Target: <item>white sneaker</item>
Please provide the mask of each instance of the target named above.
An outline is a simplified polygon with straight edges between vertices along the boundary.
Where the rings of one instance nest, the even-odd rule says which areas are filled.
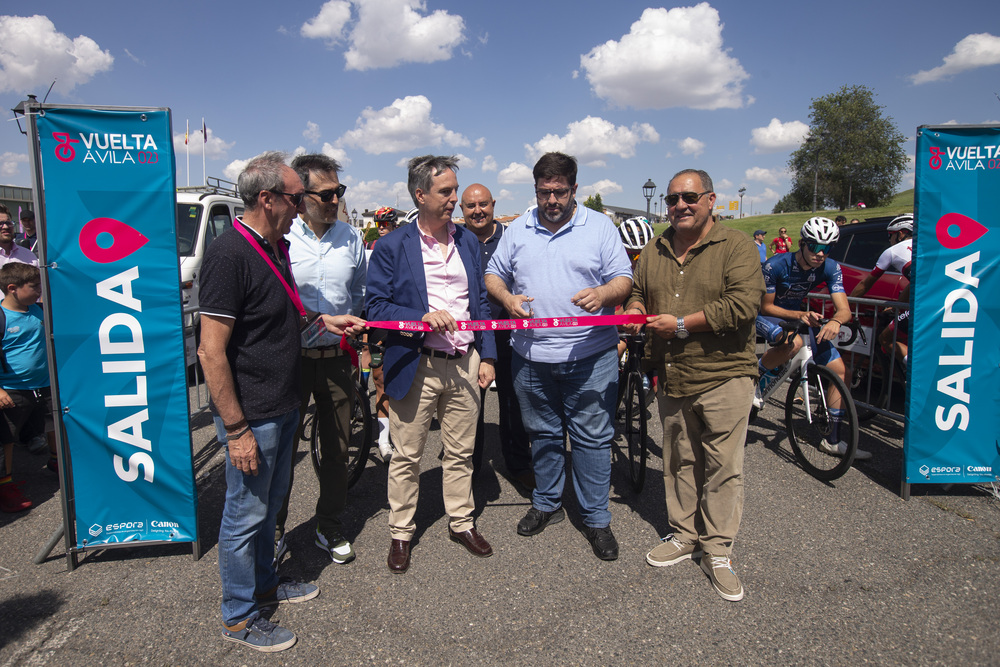
[[[378,441],[378,446],[379,452],[384,463],[388,465],[391,459],[394,450],[392,446],[391,442],[386,442]]]
[[[841,441],[834,445],[824,440],[820,443],[819,448],[826,453],[835,456],[843,456],[847,450],[847,442]],[[872,459],[872,456],[870,452],[860,449],[856,449],[854,459],[859,461]]]

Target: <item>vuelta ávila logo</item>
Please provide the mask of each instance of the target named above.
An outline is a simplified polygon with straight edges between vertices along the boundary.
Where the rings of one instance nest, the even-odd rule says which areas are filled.
[[[57,159],[63,162],[74,161],[78,149],[70,144],[83,144],[79,147],[84,153],[81,162],[99,164],[155,164],[159,163],[158,147],[152,135],[139,133],[78,133],[78,138],[71,138],[68,132],[53,132],[52,136],[57,143],[54,150]]]
[[[931,169],[938,170],[944,167],[946,171],[950,170],[961,171],[970,171],[1000,169],[1000,145],[993,145],[989,146],[980,145],[976,146],[954,146],[944,149],[936,147],[929,147],[930,157],[928,163]]]

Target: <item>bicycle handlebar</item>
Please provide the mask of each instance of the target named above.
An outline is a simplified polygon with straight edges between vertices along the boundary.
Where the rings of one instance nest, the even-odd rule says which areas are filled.
[[[771,345],[773,347],[790,342],[797,335],[805,333],[811,328],[808,324],[799,320],[784,320],[779,325],[782,331]],[[850,323],[841,323],[841,328],[846,327],[850,332],[849,338],[842,342],[837,341],[836,345],[842,347],[850,345],[857,337],[859,331],[857,325],[849,322]],[[819,321],[820,327],[832,320],[826,318]]]

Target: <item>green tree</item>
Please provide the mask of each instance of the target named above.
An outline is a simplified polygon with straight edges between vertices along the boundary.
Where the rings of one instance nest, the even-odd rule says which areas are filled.
[[[790,212],[807,211],[811,210],[811,200],[807,202],[802,201],[797,198],[797,193],[794,191],[787,194],[778,201],[772,211],[773,214],[785,213]]]
[[[845,86],[835,93],[814,99],[811,106],[809,139],[792,153],[787,166],[794,175],[788,205],[798,205],[807,202],[806,210],[811,210],[815,178],[818,184],[817,208],[837,208],[842,210],[861,200],[872,206],[884,204],[892,197],[906,170],[908,161],[903,145],[905,137],[897,128],[892,118],[883,114],[883,107],[875,103],[875,93],[865,86]]]
[[[604,207],[602,199],[600,193],[595,193],[595,194],[587,198],[584,203],[584,206],[593,210],[603,213],[604,211]]]

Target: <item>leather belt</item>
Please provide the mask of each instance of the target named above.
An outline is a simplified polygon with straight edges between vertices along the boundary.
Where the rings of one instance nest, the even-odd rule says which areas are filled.
[[[327,346],[329,347],[315,348],[302,348],[301,351],[302,356],[312,359],[318,359],[339,357],[344,355],[346,353],[338,346]]]
[[[451,360],[461,359],[465,353],[449,353],[425,347],[421,347],[421,354],[427,355],[434,358],[439,358]]]

